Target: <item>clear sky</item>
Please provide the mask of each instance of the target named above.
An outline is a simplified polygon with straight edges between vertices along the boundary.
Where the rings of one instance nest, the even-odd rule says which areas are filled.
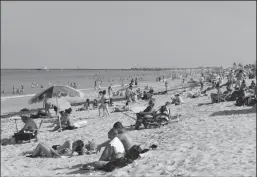
[[[210,66],[230,66],[233,62],[245,64],[253,63],[256,59],[256,1],[230,1],[225,2],[219,1],[202,2],[198,1],[193,2],[165,1],[159,2],[143,1],[139,2],[133,1],[128,2],[124,1],[117,2],[111,1],[107,2],[79,1],[74,2],[70,1],[41,1],[35,2],[24,1],[20,2],[1,2],[1,68],[41,68],[46,65],[50,68],[92,68],[120,68],[143,67],[187,67]]]

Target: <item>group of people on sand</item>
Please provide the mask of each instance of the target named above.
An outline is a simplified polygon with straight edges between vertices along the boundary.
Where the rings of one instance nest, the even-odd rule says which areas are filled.
[[[125,166],[131,163],[138,158],[143,156],[142,154],[152,149],[158,148],[155,144],[149,148],[144,150],[138,145],[134,142],[132,138],[123,126],[121,122],[116,122],[113,126],[108,133],[108,140],[98,145],[97,146],[94,140],[93,140],[86,143],[82,140],[77,140],[73,142],[70,140],[65,141],[63,145],[53,145],[51,148],[44,143],[40,143],[36,146],[34,150],[23,152],[23,155],[34,158],[36,157],[61,158],[70,157],[74,156],[87,154],[88,155],[92,154],[96,154],[101,151],[102,147],[104,149],[98,161],[88,163],[80,167],[81,170],[94,170],[98,169],[108,171],[112,171],[116,168],[120,168]]]
[[[224,84],[222,84],[223,81],[221,77],[219,77],[218,81],[212,82],[212,87],[208,87],[203,93],[205,93],[210,90],[215,89],[217,90],[217,93],[211,93],[211,99],[212,103],[217,103],[223,101],[236,101],[236,105],[250,105],[255,104],[256,96],[256,85],[254,81],[253,80],[249,86],[246,85],[246,81],[245,80],[246,78],[242,70],[239,70],[235,75],[234,70],[231,70],[229,74],[225,77],[227,77],[227,82]],[[222,87],[226,86],[226,89],[223,93],[221,90]],[[248,95],[247,97],[247,93],[249,93]],[[241,102],[240,104],[238,103]]]

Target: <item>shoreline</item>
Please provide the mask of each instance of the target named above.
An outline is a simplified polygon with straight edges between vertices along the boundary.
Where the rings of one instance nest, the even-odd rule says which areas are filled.
[[[31,94],[28,96],[24,95],[23,97],[17,97],[1,100],[1,117],[4,116],[5,116],[11,113],[19,113],[21,109],[26,108],[32,110],[42,108],[42,103],[30,104],[28,103],[29,99],[35,94]],[[96,90],[93,88],[86,88],[82,89],[77,89],[83,91],[85,94],[84,98],[77,98],[75,97],[68,100],[71,104],[71,105],[75,105],[86,100],[87,98],[92,99],[93,97],[93,99],[97,97],[98,90]],[[137,86],[140,88],[142,88],[147,85],[151,86],[157,91],[161,90],[163,91],[165,87],[164,86],[164,82],[142,82]],[[114,87],[113,85],[114,91],[120,89],[121,87],[121,85],[115,85]],[[179,80],[176,80],[172,82],[175,83],[180,82]],[[102,87],[102,89],[106,89],[108,87]],[[128,84],[124,85],[127,86]],[[172,88],[171,92],[173,90]],[[117,99],[120,100],[122,99]]]

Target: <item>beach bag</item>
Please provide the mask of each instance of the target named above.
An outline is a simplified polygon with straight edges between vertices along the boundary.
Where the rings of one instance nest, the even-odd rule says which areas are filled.
[[[236,103],[235,105],[238,106],[242,106],[247,104],[247,100],[243,97],[242,98],[241,96],[237,98]]]
[[[85,153],[84,142],[82,140],[78,140],[74,142],[73,145],[73,150],[79,154],[77,155],[82,155]]]
[[[254,106],[256,103],[256,98],[253,96],[249,97],[247,97],[246,100],[246,105],[249,106]]]
[[[15,141],[16,143],[22,141],[20,142],[25,141],[29,141],[34,138],[36,137],[36,135],[37,131],[31,130],[27,130],[29,131],[26,131],[15,133],[13,137],[15,138]]]

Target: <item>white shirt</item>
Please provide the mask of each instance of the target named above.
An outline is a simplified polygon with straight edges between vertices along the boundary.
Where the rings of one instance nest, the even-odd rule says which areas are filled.
[[[124,147],[121,141],[116,137],[110,142],[110,144],[113,148],[114,146],[114,152],[115,154],[120,153],[124,153],[125,151]]]

